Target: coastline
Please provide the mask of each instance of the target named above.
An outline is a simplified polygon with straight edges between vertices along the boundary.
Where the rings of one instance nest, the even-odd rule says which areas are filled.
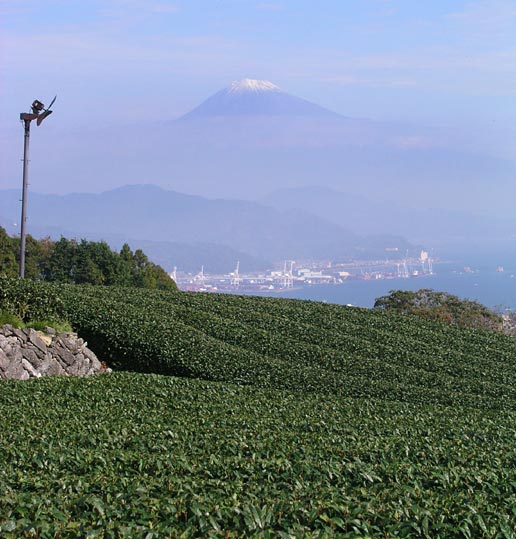
[[[499,273],[495,271],[483,271],[468,273],[462,273],[452,270],[448,270],[429,275],[424,275],[403,279],[382,279],[366,281],[360,280],[347,280],[342,283],[330,284],[315,284],[285,289],[266,290],[259,293],[242,290],[235,292],[239,294],[266,296],[315,301],[354,306],[372,308],[377,297],[388,294],[392,290],[417,290],[421,288],[429,288],[459,296],[461,298],[477,301],[491,308],[516,310],[516,280],[511,272]]]

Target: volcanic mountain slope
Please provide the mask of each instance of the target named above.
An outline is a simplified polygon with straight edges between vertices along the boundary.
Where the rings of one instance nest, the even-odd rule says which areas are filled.
[[[191,141],[200,140],[213,144],[219,149],[230,145],[240,149],[272,149],[342,147],[348,145],[355,147],[378,143],[396,145],[399,141],[392,137],[392,126],[361,119],[348,118],[309,101],[287,93],[271,82],[251,79],[242,79],[217,92],[191,111],[180,118],[173,124],[176,128],[181,129],[186,136],[193,135]],[[416,137],[413,126],[397,126],[397,137]]]
[[[257,199],[278,188],[297,188],[309,185],[322,186],[408,205],[417,199],[419,207],[456,209],[512,215],[512,201],[516,193],[513,179],[516,172],[516,161],[491,156],[474,141],[475,133],[468,134],[468,140],[461,139],[450,129],[397,124],[343,116],[285,92],[272,82],[244,79],[232,83],[177,120],[163,118],[162,122],[108,127],[102,130],[69,129],[65,132],[56,127],[48,129],[31,151],[33,176],[44,179],[37,187],[48,192],[62,192],[64,184],[75,190],[102,191],[127,184],[153,183],[182,192],[210,197]],[[19,176],[19,160],[14,158],[4,167],[8,186]],[[5,154],[19,155],[19,147],[10,147]]]
[[[207,99],[197,107],[182,117],[183,120],[188,120],[211,117],[236,116],[258,116],[262,115],[273,116],[291,116],[338,117],[336,113],[301,98],[288,94],[271,82],[246,78],[239,81],[234,81],[226,88],[219,91]]]

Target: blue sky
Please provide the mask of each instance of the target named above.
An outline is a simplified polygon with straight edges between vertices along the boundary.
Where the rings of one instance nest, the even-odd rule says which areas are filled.
[[[26,110],[35,97],[46,102],[58,93],[53,122],[95,127],[128,120],[132,122],[176,118],[234,79],[249,77],[271,80],[286,90],[348,116],[483,129],[510,130],[516,121],[516,3],[512,0],[397,0],[188,0],[0,0],[1,128],[6,128],[16,122],[19,111]]]

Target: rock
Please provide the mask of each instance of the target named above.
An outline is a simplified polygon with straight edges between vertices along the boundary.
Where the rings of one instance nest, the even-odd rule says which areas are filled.
[[[83,364],[83,363],[89,366],[90,364],[90,360],[83,355],[83,354],[79,352],[79,353],[75,355],[75,361],[79,363]]]
[[[24,358],[31,363],[32,366],[37,369],[42,365],[44,358],[45,357],[41,358],[31,349],[26,349],[28,350],[24,350],[23,355]]]
[[[18,347],[14,349],[12,354],[11,357],[13,362],[21,361],[23,354],[22,349],[19,347]]]
[[[45,327],[44,330],[46,334],[54,336],[55,334],[56,336],[56,330],[53,328],[49,327]]]
[[[11,331],[11,336],[14,336],[18,338],[23,343],[27,341],[27,335],[24,331],[19,329],[13,328]]]
[[[30,377],[29,373],[25,370],[22,361],[22,357],[18,358],[12,359],[9,365],[5,371],[5,375],[7,379],[25,380]]]
[[[90,359],[92,366],[95,370],[100,370],[102,369],[102,365],[95,354],[91,350],[86,348],[82,352],[86,358]]]
[[[53,359],[49,354],[42,362],[38,370],[42,375],[43,376],[47,375],[48,371],[50,368]]]
[[[73,333],[63,333],[56,336],[55,333],[36,331],[32,329],[17,330],[9,326],[0,327],[0,379],[11,379],[24,380],[30,378],[52,375],[56,376],[88,376],[103,372],[112,372],[96,356],[87,346],[86,342]]]
[[[76,352],[80,346],[77,339],[71,336],[67,336],[63,337],[60,337],[60,339],[63,344],[63,346],[72,352]]]
[[[34,329],[30,328],[28,331],[28,336],[27,334],[28,339],[30,342],[44,353],[46,353],[47,349],[46,343],[42,341],[38,334]]]
[[[39,338],[44,342],[47,347],[51,345],[52,341],[52,337],[40,331],[38,331],[36,332]]]
[[[10,362],[9,359],[4,351],[0,347],[0,371],[4,371],[8,366]]]
[[[41,375],[31,364],[27,359],[23,358],[22,357],[21,363],[22,361],[23,368],[28,372],[31,377],[40,377]]]
[[[67,374],[65,370],[63,368],[55,358],[51,358],[48,368],[45,373],[46,375],[55,376],[66,376]]]
[[[75,376],[79,376],[81,370],[81,366],[78,362],[75,362],[69,367],[68,371],[70,375]]]
[[[76,363],[76,356],[70,351],[66,349],[62,349],[64,350],[61,350],[59,356],[60,358],[66,365],[71,366],[75,363]]]
[[[45,357],[47,352],[42,351],[40,348],[33,346],[31,349],[42,361]]]
[[[86,376],[90,368],[89,364],[82,362],[83,363],[79,363],[80,367],[78,371],[78,376]]]

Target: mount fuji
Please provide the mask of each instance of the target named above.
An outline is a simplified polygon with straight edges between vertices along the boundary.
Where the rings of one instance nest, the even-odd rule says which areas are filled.
[[[466,211],[502,216],[511,216],[516,195],[516,161],[512,158],[500,158],[482,145],[482,134],[472,132],[463,137],[451,128],[418,126],[351,117],[352,110],[343,115],[286,92],[272,82],[247,78],[231,83],[179,118],[89,130],[52,126],[31,150],[34,190],[48,193],[78,191],[99,192],[129,184],[149,183],[184,193],[206,197],[257,200],[277,189],[294,189],[308,186],[325,187],[382,201],[386,205]],[[4,143],[5,155],[17,156],[3,163],[4,174],[0,181],[3,187],[19,187],[19,148]]]
[[[207,99],[197,107],[182,117],[184,119],[231,116],[288,116],[331,117],[339,115],[331,111],[311,102],[289,94],[283,91],[276,85],[267,81],[246,78],[238,81],[234,81],[226,88],[219,91]]]

